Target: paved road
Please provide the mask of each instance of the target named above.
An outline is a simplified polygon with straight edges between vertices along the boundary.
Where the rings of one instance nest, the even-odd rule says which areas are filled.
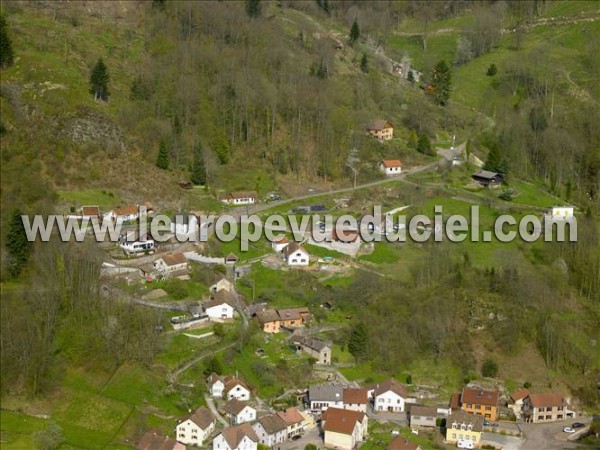
[[[568,440],[569,435],[562,431],[564,427],[569,426],[573,422],[578,422],[589,423],[592,418],[577,418],[567,422],[564,421],[560,422],[545,424],[518,424],[526,437],[520,449],[525,450],[558,450],[573,449],[577,448],[577,444]]]
[[[523,447],[523,440],[519,437],[504,435],[497,433],[488,432],[484,432],[482,436],[482,440],[487,443],[491,443],[496,444],[501,446],[503,450],[518,450],[527,448],[529,447]],[[535,450],[532,447],[531,450]]]
[[[213,399],[209,394],[205,394],[204,397],[207,405],[209,409],[215,418],[222,424],[226,427],[229,427],[229,423],[220,415],[214,403]]]
[[[295,441],[289,440],[283,443],[277,445],[272,448],[275,450],[300,450],[304,449],[307,444],[313,444],[317,446],[317,448],[323,448],[324,444],[323,440],[320,435],[320,431],[318,426],[315,426],[311,429],[306,431],[303,436],[299,439]]]

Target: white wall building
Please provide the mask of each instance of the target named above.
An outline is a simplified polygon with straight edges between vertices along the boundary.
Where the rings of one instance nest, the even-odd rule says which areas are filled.
[[[199,408],[176,426],[176,438],[178,442],[188,445],[202,446],[205,439],[209,437],[215,429],[215,419],[207,408],[203,407]]]

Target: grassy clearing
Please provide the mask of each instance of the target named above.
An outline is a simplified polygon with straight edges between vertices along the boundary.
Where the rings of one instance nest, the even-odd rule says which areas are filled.
[[[381,241],[383,242],[376,243],[374,251],[369,255],[365,255],[358,257],[359,261],[365,261],[374,263],[379,264],[389,264],[397,262],[401,257],[401,253],[400,249],[398,245],[394,243],[390,243],[386,241]]]
[[[459,34],[457,33],[443,33],[445,34],[430,35],[427,40],[427,51],[423,50],[422,40],[421,36],[416,35],[412,36],[405,36],[395,35],[390,37],[388,43],[396,57],[399,61],[405,53],[410,57],[414,66],[420,70],[432,67],[439,61],[443,59],[450,64],[455,60],[456,52],[456,44]]]
[[[108,189],[83,189],[85,190],[69,191],[58,191],[61,200],[76,208],[85,205],[99,205],[104,211],[108,211],[122,203],[122,199],[112,191]]]

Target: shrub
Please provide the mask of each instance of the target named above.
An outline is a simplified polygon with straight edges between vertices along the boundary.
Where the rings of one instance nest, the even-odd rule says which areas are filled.
[[[186,282],[182,280],[178,279],[170,279],[165,283],[164,288],[167,293],[175,300],[182,300],[188,296],[188,286]]]
[[[488,68],[486,74],[488,76],[494,77],[497,73],[497,68],[495,64],[493,62]]]
[[[482,374],[485,378],[486,377],[492,378],[496,376],[498,372],[498,366],[495,360],[488,358],[488,359],[484,361],[482,368]]]

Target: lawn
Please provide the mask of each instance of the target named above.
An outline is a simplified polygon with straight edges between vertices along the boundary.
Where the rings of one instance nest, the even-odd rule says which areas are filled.
[[[373,252],[369,255],[363,255],[358,258],[360,261],[364,261],[371,262],[377,264],[389,264],[397,262],[401,257],[401,251],[398,244],[390,243],[385,241],[375,243],[375,247]]]
[[[394,35],[389,38],[388,43],[396,59],[400,60],[405,54],[411,58],[413,66],[422,71],[433,66],[440,60],[444,60],[451,65],[454,61],[456,57],[456,45],[459,33],[443,33],[445,34],[430,35],[427,40],[427,51],[423,51],[422,40],[421,36],[406,36]]]
[[[552,195],[546,191],[544,187],[538,184],[519,180],[511,182],[510,187],[514,189],[514,197],[512,201],[514,203],[540,207],[544,208],[564,204],[562,200]]]
[[[110,190],[106,189],[83,189],[85,190],[69,191],[58,191],[61,200],[76,208],[85,205],[97,205],[106,212],[122,203],[122,200]]]

